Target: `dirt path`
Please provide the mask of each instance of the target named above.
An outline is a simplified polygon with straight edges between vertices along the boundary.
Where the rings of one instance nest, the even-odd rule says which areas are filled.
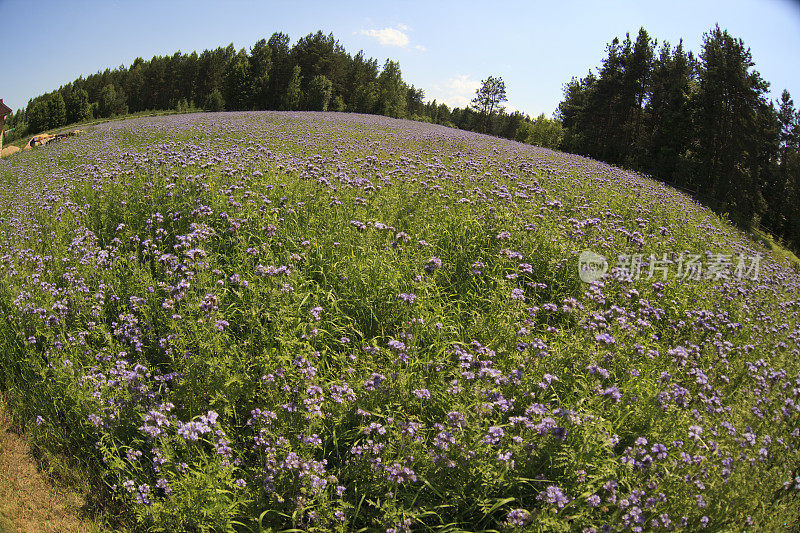
[[[82,520],[78,516],[78,509],[83,503],[78,495],[56,487],[39,471],[30,455],[27,443],[20,437],[9,430],[10,420],[1,397],[0,400],[0,533],[79,532],[88,532],[96,530],[90,523]]]

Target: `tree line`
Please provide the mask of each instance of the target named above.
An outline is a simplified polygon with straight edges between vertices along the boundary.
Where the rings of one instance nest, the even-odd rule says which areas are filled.
[[[14,129],[12,139],[83,121],[145,111],[168,110],[292,110],[343,111],[375,114],[432,122],[512,138],[516,137],[518,126],[528,118],[521,113],[507,114],[500,106],[485,113],[473,108],[452,108],[436,102],[424,102],[424,91],[403,81],[399,62],[387,59],[382,66],[361,51],[354,55],[349,54],[332,34],[313,33],[301,38],[292,46],[288,35],[278,32],[267,39],[261,39],[249,49],[236,50],[233,45],[188,54],[177,52],[170,56],[156,56],[149,60],[138,58],[128,67],[122,66],[77,79],[52,92],[31,99],[26,107],[9,118],[8,125]]]
[[[633,41],[628,34],[622,42],[616,38],[607,46],[606,55],[597,73],[590,72],[585,78],[574,78],[564,86],[564,98],[555,114],[563,133],[560,148],[639,171],[694,192],[702,202],[747,228],[761,225],[795,249],[800,249],[800,117],[787,90],[776,103],[767,98],[768,84],[755,68],[750,50],[742,42],[717,26],[704,35],[702,49],[698,57],[685,50],[682,41],[673,47],[666,41],[659,46],[642,27]]]

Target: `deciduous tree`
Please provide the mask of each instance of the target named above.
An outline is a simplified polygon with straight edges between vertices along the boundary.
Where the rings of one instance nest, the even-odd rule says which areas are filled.
[[[492,114],[501,108],[501,104],[507,100],[505,83],[501,77],[496,77],[490,76],[481,82],[481,87],[476,90],[476,94],[471,103],[471,108],[483,116],[484,131],[487,131],[489,120]]]
[[[327,111],[329,100],[330,102],[332,87],[332,83],[325,75],[317,75],[310,82],[307,90],[306,105],[307,109],[317,111]]]

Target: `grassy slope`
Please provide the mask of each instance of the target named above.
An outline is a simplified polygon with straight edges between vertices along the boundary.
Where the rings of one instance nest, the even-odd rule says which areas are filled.
[[[142,324],[177,335],[176,347],[165,355],[149,344],[140,361],[151,367],[184,371],[184,381],[175,385],[182,421],[213,408],[220,411],[228,435],[247,460],[245,423],[250,408],[275,409],[285,431],[319,432],[325,442],[294,449],[309,460],[326,459],[354,484],[356,497],[345,498],[341,507],[353,521],[409,517],[430,525],[440,518],[498,526],[512,507],[527,508],[551,527],[625,521],[625,509],[589,510],[585,499],[613,476],[628,491],[659,479],[670,491],[669,510],[682,509],[696,527],[705,512],[718,524],[740,524],[749,513],[765,527],[793,519],[782,496],[763,508],[751,507],[787,478],[781,467],[737,468],[728,482],[716,462],[711,472],[681,464],[678,446],[668,452],[675,463],[631,472],[618,461],[643,447],[635,439],[684,439],[689,453],[709,455],[707,436],[724,421],[736,426],[737,437],[716,437],[725,450],[736,450],[738,435],[755,425],[775,438],[786,433],[785,425],[759,421],[748,409],[763,387],[745,364],[747,343],[772,366],[796,374],[796,358],[773,344],[789,340],[751,320],[761,313],[796,329],[796,312],[784,313],[775,303],[797,301],[796,277],[768,260],[764,266],[765,285],[745,284],[746,304],[728,283],[667,283],[664,289],[638,281],[636,297],[623,282],[591,294],[576,280],[574,255],[583,248],[622,253],[642,242],[642,252],[763,250],[695,203],[667,188],[583,159],[456,131],[382,119],[308,114],[262,114],[163,119],[102,126],[75,140],[16,159],[5,171],[6,230],[35,236],[38,230],[23,206],[33,200],[52,212],[38,220],[46,228],[56,212],[64,221],[32,248],[70,256],[76,226],[85,225],[108,247],[118,230],[123,244],[132,236],[151,234],[164,253],[186,225],[165,223],[163,236],[144,220],[156,212],[188,212],[205,202],[215,214],[228,210],[241,229],[215,217],[206,219],[222,237],[207,244],[210,267],[199,269],[184,311],[192,320],[171,326],[161,307],[162,291],[150,298],[147,287],[170,281],[152,261],[139,258],[93,274],[75,264],[92,288],[104,282],[114,294],[145,297]],[[359,405],[388,426],[387,449],[401,445],[404,430],[385,420],[393,414],[421,424],[424,445],[410,443],[429,492],[409,483],[391,491],[384,477],[342,462],[336,455],[363,442],[364,421],[334,405],[324,404],[331,423],[280,414],[281,397],[256,382],[279,364],[290,367],[295,354],[323,356],[314,366],[327,390],[344,368],[348,349],[336,340],[346,335],[359,344],[380,346],[376,356],[360,354],[348,381],[359,397]],[[5,361],[5,386],[30,402],[17,415],[29,422],[36,412],[51,413],[41,437],[72,445],[98,438],[79,403],[92,401],[71,384],[71,371],[29,368]],[[504,444],[520,466],[515,471],[499,468],[485,432],[495,426],[517,435],[508,415],[522,415],[532,396],[536,403],[573,410],[564,440],[518,433],[539,443],[536,453],[511,443]],[[519,385],[479,380],[461,393],[448,392],[449,379],[460,376],[453,346],[471,353],[474,340],[497,351],[496,367],[509,376],[522,369]],[[458,446],[479,452],[478,458],[455,454],[465,467],[448,472],[423,459],[435,436],[434,425],[453,409],[472,414]],[[696,416],[673,405],[663,410],[655,402],[667,370],[701,408],[700,394],[712,395],[693,371],[700,368],[708,375],[729,413]],[[236,474],[192,463],[198,478],[176,481],[172,499],[144,509],[127,500],[144,521],[178,503],[193,509],[187,498],[203,483],[230,483]],[[254,276],[249,249],[261,250],[260,260],[291,265],[292,294]],[[220,335],[211,324],[193,326],[203,294],[223,285],[219,314],[232,328]],[[75,346],[62,356],[49,348],[60,336],[39,325],[35,347],[23,349],[32,364],[37,352],[90,367]],[[50,377],[63,404],[54,411],[19,379],[32,370]],[[536,474],[554,479],[575,503],[549,508],[537,498]],[[131,412],[130,429],[109,429],[104,445],[149,449],[129,433],[141,420],[143,405]],[[706,480],[709,510],[681,504],[695,495],[676,478],[678,472]],[[70,195],[80,208],[45,198],[59,189],[42,178],[57,175],[78,184]],[[549,310],[529,314],[526,306],[558,305],[574,296],[587,308],[574,317]],[[391,391],[372,392],[360,384],[373,373],[393,371]],[[518,408],[481,411],[486,391],[516,400]],[[707,311],[733,348],[712,349],[708,319],[692,313]],[[258,499],[234,504],[255,518],[266,505],[291,513],[283,504]],[[545,359],[514,348],[519,340],[535,344],[540,336],[550,348]],[[606,323],[617,344],[607,347],[582,326]],[[248,288],[219,284],[209,268],[250,281]],[[121,350],[125,342],[91,335],[91,347]],[[406,364],[386,343],[400,338],[411,346]],[[111,469],[122,480],[148,474],[131,470],[124,460]],[[584,370],[589,363],[606,366],[611,376],[605,382]],[[614,385],[622,391],[622,402],[610,401],[596,391]],[[442,258],[443,266],[418,281],[430,256]],[[687,438],[686,428],[703,419],[704,439]],[[516,259],[502,250],[520,251],[531,265],[530,277]],[[407,308],[395,298],[401,292],[414,292],[419,300]],[[391,246],[396,230],[409,233],[412,244]],[[338,499],[320,499],[320,513],[333,513]],[[316,303],[326,314],[317,325],[308,313]],[[520,285],[527,302],[515,302],[507,295]],[[176,359],[186,349],[212,357]],[[63,416],[80,434],[60,425],[51,415]],[[431,403],[414,399],[423,388],[433,395]],[[78,311],[81,322],[91,319],[89,303]],[[106,459],[118,458],[123,449],[105,448]],[[767,386],[770,405],[784,398]],[[688,347],[686,357],[667,352],[676,346]],[[415,514],[420,498],[432,515]],[[172,434],[168,441],[179,455],[180,439]],[[374,501],[390,493],[391,509]],[[41,180],[38,188],[21,187],[25,180]],[[371,224],[361,233],[350,220]],[[545,282],[545,288],[528,287],[523,281]],[[278,237],[269,237],[266,224],[274,224]],[[390,235],[374,223],[395,226]],[[385,461],[402,460],[402,454],[383,456]],[[647,320],[631,330],[627,320]],[[777,448],[771,452],[777,461],[786,453]],[[314,399],[298,389],[298,401]],[[478,350],[470,358],[494,357]],[[603,433],[621,439],[610,445]],[[357,479],[372,481],[359,489]]]

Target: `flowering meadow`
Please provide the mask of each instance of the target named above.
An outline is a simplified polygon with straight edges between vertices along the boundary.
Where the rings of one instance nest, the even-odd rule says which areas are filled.
[[[581,157],[433,125],[364,115],[258,112],[183,115],[112,122],[89,128],[86,135],[0,161],[0,390],[37,447],[66,456],[85,473],[97,500],[121,525],[144,531],[755,531],[800,528],[800,274],[689,197],[654,181]],[[579,278],[578,255],[586,249],[605,255],[764,254],[758,271],[744,277],[627,276],[615,268],[589,284]]]

